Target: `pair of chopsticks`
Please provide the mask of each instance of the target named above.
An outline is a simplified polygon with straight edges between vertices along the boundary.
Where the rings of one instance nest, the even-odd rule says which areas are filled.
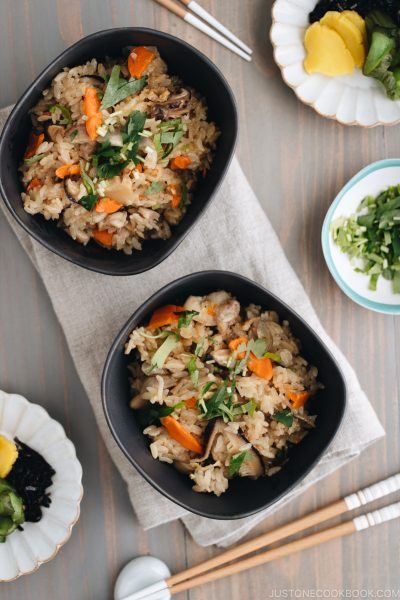
[[[172,595],[246,570],[312,547],[331,540],[342,537],[381,523],[400,517],[400,502],[395,503],[374,511],[367,513],[311,535],[299,539],[233,563],[231,562],[257,551],[266,546],[300,532],[392,493],[400,490],[400,473],[388,478],[341,499],[327,506],[309,514],[293,522],[261,535],[254,539],[244,543],[204,562],[147,587],[124,598],[124,600],[157,600],[163,590],[168,590]]]
[[[180,0],[191,12],[187,10],[182,6],[173,0],[154,0],[188,23],[226,47],[244,59],[250,62],[251,58],[252,50],[238,38],[228,29],[203,8],[194,0]],[[197,14],[201,19],[198,18],[194,15]],[[209,23],[212,27],[209,26],[205,23]]]

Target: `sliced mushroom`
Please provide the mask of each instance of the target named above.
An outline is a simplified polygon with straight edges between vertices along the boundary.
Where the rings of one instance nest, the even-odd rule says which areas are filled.
[[[95,86],[104,85],[105,81],[104,80],[101,76],[97,75],[85,75],[80,77],[80,81],[88,85],[93,85]]]
[[[191,96],[191,94],[189,90],[182,88],[179,93],[173,94],[165,101],[154,104],[150,112],[152,117],[159,119],[168,119],[180,117],[189,112],[189,103]]]
[[[175,468],[180,472],[186,475],[192,473],[195,469],[194,465],[186,462],[182,461],[175,460],[174,463]]]
[[[87,143],[91,141],[87,134],[86,127],[84,123],[75,124],[70,127],[66,132],[66,136],[72,136],[74,133],[73,142],[79,144],[83,144]]]
[[[47,134],[51,141],[55,142],[58,135],[63,133],[64,131],[64,127],[57,125],[52,124],[46,127]]]
[[[69,177],[65,177],[63,181],[63,185],[65,193],[68,199],[69,200],[74,203],[78,203],[79,198],[80,194],[80,183]]]
[[[247,452],[246,457],[241,466],[239,472],[239,476],[256,478],[260,476],[264,473],[264,469],[262,461],[259,454],[252,446]],[[246,440],[238,434],[235,434],[227,430],[224,435],[227,439],[231,447],[233,454],[239,453],[246,442]]]
[[[228,430],[222,419],[217,419],[209,424],[205,433],[208,438],[204,454],[196,462],[203,462],[211,457],[214,460],[222,460],[220,454],[225,453],[229,443],[229,452],[232,456],[240,452],[243,445],[248,443],[243,437]],[[244,477],[251,477],[256,478],[260,476],[264,473],[264,468],[263,463],[257,451],[252,446],[247,452],[246,458],[239,470],[239,476]]]
[[[196,462],[203,462],[209,458],[213,447],[215,443],[218,436],[222,434],[225,428],[225,425],[222,419],[217,419],[208,422],[205,432],[205,438],[207,441],[204,454],[200,458],[196,459]]]

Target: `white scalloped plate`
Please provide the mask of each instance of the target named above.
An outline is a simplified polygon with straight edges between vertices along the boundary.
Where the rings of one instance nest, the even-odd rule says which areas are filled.
[[[7,538],[5,543],[0,544],[0,582],[11,581],[22,575],[35,572],[42,563],[50,561],[70,537],[72,528],[79,518],[80,506],[83,490],[81,482],[82,476],[82,468],[76,456],[74,445],[68,439],[62,426],[50,417],[42,407],[31,403],[20,395],[10,394],[0,391],[0,433],[11,438],[17,437],[38,452],[49,462],[56,472],[50,490],[52,502],[49,508],[44,508],[42,520],[37,523],[25,523],[22,531],[16,531]]]
[[[400,122],[400,101],[393,101],[388,98],[381,84],[372,78],[364,76],[358,68],[352,75],[329,77],[319,74],[307,74],[303,66],[305,51],[303,42],[305,31],[309,24],[308,15],[318,0],[276,0],[272,9],[272,25],[270,36],[274,49],[274,58],[281,70],[284,81],[293,89],[300,100],[306,104],[311,106],[322,116],[334,119],[345,125],[356,125],[366,127],[373,127],[379,125],[391,125]]]

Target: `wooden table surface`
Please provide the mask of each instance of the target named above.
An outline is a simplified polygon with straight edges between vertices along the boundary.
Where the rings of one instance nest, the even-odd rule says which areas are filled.
[[[399,382],[400,320],[361,309],[344,296],[329,275],[321,254],[320,229],[328,206],[343,184],[364,165],[376,160],[400,155],[399,128],[355,129],[324,119],[300,103],[285,85],[273,60],[268,34],[270,25],[270,2],[263,0],[200,0],[204,6],[254,49],[254,60],[250,65],[215,43],[150,0],[0,0],[1,79],[0,107],[15,102],[30,82],[51,59],[82,36],[103,29],[120,26],[149,26],[177,35],[202,50],[220,67],[232,86],[238,102],[240,118],[239,160],[276,230],[290,260],[310,296],[325,327],[351,361],[385,428],[388,436],[365,451],[363,455],[263,523],[251,535],[265,531],[399,469]],[[40,404],[65,426],[83,465],[85,493],[81,517],[70,540],[54,560],[32,575],[0,587],[1,600],[104,600],[111,599],[114,581],[121,567],[134,555],[150,553],[166,560],[173,573],[219,552],[214,548],[203,549],[194,544],[179,522],[145,533],[138,524],[129,503],[124,484],[107,454],[88,402],[73,365],[63,335],[41,281],[0,214],[0,389],[19,393]],[[398,597],[400,585],[400,522],[394,522],[207,586],[176,598],[204,599],[261,600],[276,597],[340,597],[344,590],[352,597],[389,597]]]

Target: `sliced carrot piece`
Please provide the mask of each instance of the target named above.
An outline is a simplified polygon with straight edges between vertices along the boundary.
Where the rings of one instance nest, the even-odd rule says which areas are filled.
[[[136,78],[140,78],[149,66],[156,56],[155,52],[143,46],[141,46],[133,49],[128,58],[128,69],[131,77]]]
[[[112,199],[107,197],[106,197],[99,199],[99,200],[96,205],[95,210],[96,212],[103,213],[111,214],[118,211],[123,205],[115,200]]]
[[[143,172],[143,165],[140,161],[136,166],[135,169],[139,172]]]
[[[88,135],[91,140],[97,140],[97,128],[101,125],[103,121],[103,117],[100,111],[101,102],[96,87],[89,87],[85,89],[83,103],[83,112],[88,118],[86,122],[86,130]]]
[[[173,208],[178,208],[180,204],[182,196],[179,192],[179,187],[175,184],[169,184],[167,187],[168,191],[172,194],[172,197],[171,204]]]
[[[86,130],[88,135],[91,140],[96,140],[98,135],[97,132],[97,128],[102,124],[103,120],[102,114],[101,113],[97,113],[92,116],[90,116],[86,122]]]
[[[106,230],[104,230],[94,229],[92,233],[93,237],[100,243],[105,246],[110,247],[112,246],[113,235],[114,234]]]
[[[178,208],[180,204],[181,200],[181,195],[179,194],[174,194],[172,198],[171,203],[173,208]]]
[[[26,188],[26,191],[30,191],[30,190],[41,186],[42,184],[41,180],[37,178],[33,178],[29,183]]]
[[[202,454],[203,450],[202,446],[197,438],[193,435],[184,427],[177,420],[170,416],[167,416],[160,419],[161,422],[167,431],[168,435],[186,449],[194,452],[198,454]]]
[[[197,398],[193,396],[194,397],[188,398],[190,399],[185,400],[185,404],[187,408],[195,408],[197,404]]]
[[[298,392],[298,393],[291,391],[290,391],[286,394],[288,397],[292,402],[292,407],[295,409],[301,408],[303,406],[310,396],[310,394],[308,391]]]
[[[211,316],[215,316],[216,312],[216,305],[213,303],[212,303],[208,306],[207,311],[207,313]]]
[[[178,313],[184,311],[184,308],[179,306],[173,305],[168,305],[156,309],[151,318],[148,327],[151,330],[153,330],[166,325],[170,325],[178,322],[180,316],[175,313]]]
[[[191,161],[188,156],[181,155],[171,159],[169,165],[172,170],[180,170],[187,169],[191,163]]]
[[[248,340],[249,339],[245,336],[241,336],[230,341],[228,345],[229,349],[233,352],[234,351],[242,344],[246,344]],[[236,357],[240,359],[244,358],[244,357],[246,353],[243,351],[244,352],[239,352]]]
[[[41,133],[37,135],[33,132],[31,132],[29,137],[28,144],[26,151],[24,155],[24,159],[30,158],[36,154],[39,147],[44,140],[44,135],[45,134]]]
[[[67,176],[80,174],[80,165],[76,164],[66,164],[61,166],[56,169],[55,174],[58,178],[63,179]]]
[[[87,117],[91,117],[99,113],[101,103],[96,87],[89,87],[85,89],[83,103],[83,112]]]
[[[247,343],[248,339],[246,336],[241,336],[230,341],[228,345],[229,349],[232,351],[236,350],[241,344]]]
[[[273,371],[272,361],[268,358],[263,358],[259,359],[252,353],[250,353],[250,358],[248,362],[248,367],[253,373],[262,378],[268,380],[272,379]]]

